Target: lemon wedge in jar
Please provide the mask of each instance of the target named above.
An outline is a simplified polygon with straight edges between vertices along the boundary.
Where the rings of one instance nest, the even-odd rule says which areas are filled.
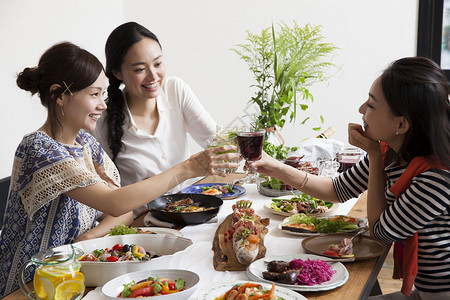
[[[81,299],[84,293],[85,289],[84,280],[83,281],[77,280],[69,280],[63,282],[56,287],[54,300],[76,299]]]

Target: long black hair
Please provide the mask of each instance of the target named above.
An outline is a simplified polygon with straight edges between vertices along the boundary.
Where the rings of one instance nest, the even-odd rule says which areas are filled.
[[[423,57],[410,57],[400,59],[392,63],[383,73],[381,77],[382,90],[391,110],[395,115],[405,117],[411,127],[406,134],[404,142],[398,153],[399,157],[408,162],[418,156],[423,156],[431,163],[438,161],[449,169],[450,163],[450,123],[449,119],[450,113],[449,89],[445,75],[440,67],[430,59]]]
[[[105,46],[106,64],[106,75],[109,80],[107,105],[108,103],[106,121],[108,130],[107,134],[109,147],[112,151],[112,159],[114,162],[118,154],[123,148],[122,138],[124,133],[123,127],[125,119],[125,99],[120,88],[122,81],[115,77],[113,72],[120,72],[122,64],[127,53],[131,46],[145,38],[149,38],[157,42],[162,48],[156,35],[141,25],[135,22],[129,22],[121,25],[114,29],[108,38]]]
[[[61,125],[60,121],[56,112],[56,99],[66,92],[67,87],[72,94],[89,86],[96,81],[100,74],[104,69],[100,61],[91,53],[69,42],[63,42],[54,45],[44,52],[39,61],[38,66],[31,68],[28,67],[18,74],[16,82],[21,89],[28,91],[33,95],[37,93],[43,106],[47,108],[49,117],[51,135],[55,136],[56,127]],[[55,84],[59,84],[59,88],[50,91],[50,87]]]

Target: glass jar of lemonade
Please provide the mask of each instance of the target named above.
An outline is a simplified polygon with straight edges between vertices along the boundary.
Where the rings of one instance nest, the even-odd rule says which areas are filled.
[[[81,250],[71,245],[64,245],[39,252],[32,257],[31,260],[24,264],[19,271],[19,284],[24,294],[32,299],[45,300],[56,299],[54,300],[69,299],[77,300],[83,297],[85,289],[85,277],[80,271],[81,265],[77,258],[83,254]],[[25,269],[32,266],[36,267],[33,283],[34,291],[30,290],[25,283],[24,273]]]

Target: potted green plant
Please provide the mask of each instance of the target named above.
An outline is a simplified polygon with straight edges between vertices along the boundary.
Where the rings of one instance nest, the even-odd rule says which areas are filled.
[[[321,27],[308,24],[301,27],[294,21],[293,26],[289,26],[285,23],[280,23],[276,29],[274,25],[262,30],[260,34],[255,34],[247,31],[246,43],[237,45],[233,50],[247,63],[254,76],[255,83],[251,86],[257,89],[249,102],[259,106],[260,114],[256,116],[254,121],[257,128],[266,128],[266,139],[264,143],[264,151],[275,158],[285,161],[288,157],[288,153],[297,148],[285,146],[279,132],[286,124],[295,122],[299,110],[306,111],[314,99],[308,88],[314,83],[328,80],[333,69],[338,68],[331,62],[338,47],[326,42],[320,31]],[[282,190],[286,185],[274,178],[268,178],[265,183],[257,186],[260,193],[270,196],[281,195],[296,192],[291,190]],[[321,115],[311,129],[320,131],[324,120]],[[300,123],[304,126],[311,117],[306,115]]]
[[[298,108],[305,112],[308,108],[308,103],[314,100],[313,96],[308,89],[313,83],[328,80],[327,71],[336,66],[331,61],[337,48],[333,44],[324,42],[324,38],[320,32],[320,26],[314,26],[307,24],[301,28],[295,21],[292,28],[285,23],[280,23],[277,31],[274,26],[263,29],[259,35],[247,31],[247,43],[238,45],[232,50],[240,56],[248,65],[254,76],[256,82],[251,86],[256,88],[256,92],[249,102],[256,104],[260,110],[260,115],[256,116],[255,122],[257,128],[268,128],[268,131],[281,130],[286,123],[295,122]],[[314,125],[313,129],[319,131],[324,118],[320,115],[318,127]],[[304,124],[311,118],[306,116],[300,124]]]

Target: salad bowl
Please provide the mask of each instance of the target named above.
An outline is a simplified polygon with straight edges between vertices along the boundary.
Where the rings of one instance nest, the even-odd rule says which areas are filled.
[[[172,235],[148,234],[130,234],[126,235],[110,236],[83,241],[72,244],[76,247],[82,250],[85,255],[94,252],[94,250],[110,248],[117,244],[139,245],[143,247],[146,251],[150,251],[156,253],[161,256],[149,260],[135,261],[120,261],[112,262],[90,261],[80,261],[81,265],[81,271],[85,276],[85,285],[93,287],[103,285],[110,280],[126,273],[143,270],[163,268],[167,266],[175,253],[183,251],[192,245],[192,241],[186,238]]]

